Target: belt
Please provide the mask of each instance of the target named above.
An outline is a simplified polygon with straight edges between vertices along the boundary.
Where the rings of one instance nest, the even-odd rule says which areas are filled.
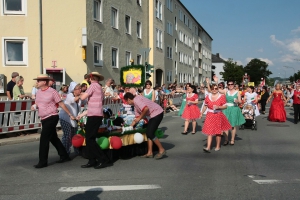
[[[225,105],[230,106],[235,106],[234,103],[228,103]]]
[[[208,108],[207,112],[215,113],[215,114],[223,111],[219,110],[216,110],[210,109]]]

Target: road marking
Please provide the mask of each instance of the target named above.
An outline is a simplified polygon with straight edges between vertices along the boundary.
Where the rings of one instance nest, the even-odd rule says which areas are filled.
[[[155,189],[159,189],[162,187],[159,185],[120,185],[118,186],[90,186],[72,187],[62,187],[57,191],[62,192],[78,192],[95,191],[113,191],[132,190],[140,190]]]
[[[252,180],[255,182],[259,184],[275,184],[282,183],[285,181],[279,180]]]

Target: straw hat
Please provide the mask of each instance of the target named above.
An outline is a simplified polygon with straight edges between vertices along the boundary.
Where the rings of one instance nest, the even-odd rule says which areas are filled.
[[[98,72],[91,72],[90,74],[91,78],[93,76],[95,76],[99,77],[99,81],[103,81],[104,80],[104,76],[102,75]]]
[[[51,78],[46,74],[39,74],[36,79],[35,77],[33,80],[50,80]]]

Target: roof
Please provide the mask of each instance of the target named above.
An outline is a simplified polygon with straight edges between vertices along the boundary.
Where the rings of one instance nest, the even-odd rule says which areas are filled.
[[[214,55],[213,53],[212,55],[212,63],[225,63],[225,59],[224,61],[223,59],[219,57],[219,54]]]

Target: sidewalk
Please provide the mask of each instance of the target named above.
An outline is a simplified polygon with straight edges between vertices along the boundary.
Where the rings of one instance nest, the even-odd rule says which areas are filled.
[[[26,143],[30,142],[39,141],[40,137],[40,134],[38,133],[31,133],[25,136],[10,136],[14,134],[15,133],[7,134],[7,135],[11,135],[6,138],[1,138],[0,141],[0,146],[16,144],[22,143]],[[57,132],[59,137],[61,137],[63,133],[62,134],[62,130],[58,130]]]

